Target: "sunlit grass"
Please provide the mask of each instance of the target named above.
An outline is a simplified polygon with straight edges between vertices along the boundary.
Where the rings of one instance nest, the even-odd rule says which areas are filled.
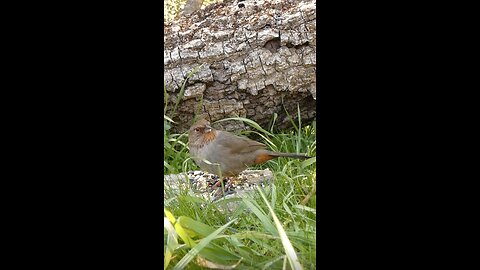
[[[283,152],[306,153],[313,158],[305,160],[290,159],[281,157],[250,169],[263,169],[268,168],[273,172],[275,180],[262,190],[255,190],[248,198],[232,198],[211,203],[193,193],[187,185],[178,187],[165,186],[164,233],[164,269],[205,269],[209,268],[224,269],[292,269],[292,265],[297,268],[316,269],[316,153],[316,121],[306,126],[299,118],[292,120],[293,130],[280,132],[274,129],[277,115],[273,114],[270,126],[264,129],[251,120],[242,118],[233,118],[229,120],[243,121],[253,129],[240,133],[247,136],[253,135],[272,150]],[[188,153],[187,134],[177,134],[170,131],[176,123],[172,120],[185,89],[184,84],[174,104],[164,104],[164,174],[176,174],[198,169]],[[165,21],[171,21],[180,11],[187,0],[164,0]],[[225,204],[229,202],[235,202],[239,205],[233,212],[225,213]],[[204,6],[219,0],[205,0]],[[169,94],[164,88],[165,98]],[[171,114],[167,115],[167,108],[171,110]],[[299,115],[296,111],[289,114]]]
[[[184,239],[178,237],[179,244],[175,245],[176,249],[172,250],[165,247],[165,256],[169,261],[168,270],[178,264],[183,265],[188,261],[187,269],[203,269],[208,266],[229,269],[234,266],[238,269],[292,269],[290,265],[300,265],[305,269],[315,269],[316,263],[315,245],[316,241],[316,195],[315,191],[316,179],[315,157],[316,145],[316,126],[314,122],[309,125],[296,130],[276,134],[274,130],[268,131],[255,127],[255,123],[250,123],[255,132],[262,135],[263,140],[272,150],[286,152],[297,152],[306,153],[313,158],[305,160],[278,158],[256,167],[260,169],[268,168],[273,172],[275,179],[273,183],[262,190],[266,199],[261,197],[259,192],[252,192],[250,197],[241,199],[237,198],[211,203],[194,194],[187,186],[175,191],[168,187],[164,188],[168,199],[165,203],[165,207],[176,219],[177,235],[184,235]],[[173,174],[199,169],[188,154],[187,134],[172,134],[165,130],[165,139],[167,143],[164,148],[165,163],[164,174]],[[225,213],[224,206],[227,201],[237,201],[239,207],[232,213]],[[195,226],[178,223],[183,219],[197,222]],[[172,234],[165,228],[165,243]],[[224,228],[216,236],[209,235],[220,228]],[[201,242],[200,250],[193,251]],[[294,261],[296,255],[299,261]],[[279,230],[285,232],[280,235]],[[176,243],[172,239],[169,243]]]

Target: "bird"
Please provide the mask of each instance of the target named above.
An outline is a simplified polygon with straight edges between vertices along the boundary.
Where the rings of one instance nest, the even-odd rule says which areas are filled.
[[[250,139],[245,137],[238,136],[229,132],[212,128],[209,121],[205,119],[201,119],[193,124],[188,131],[188,143],[190,155],[201,170],[223,177],[237,177],[241,172],[254,165],[261,164],[278,157],[285,157],[301,159],[311,158],[305,154],[285,153],[267,150],[265,144]]]

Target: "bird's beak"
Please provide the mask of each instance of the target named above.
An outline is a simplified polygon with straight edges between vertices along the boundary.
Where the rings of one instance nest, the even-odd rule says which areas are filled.
[[[205,128],[205,132],[210,132],[212,129],[212,127],[208,125],[206,125]]]

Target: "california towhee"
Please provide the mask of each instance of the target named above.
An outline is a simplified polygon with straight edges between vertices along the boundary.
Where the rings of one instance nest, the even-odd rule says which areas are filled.
[[[241,137],[225,131],[216,130],[212,128],[207,120],[201,119],[189,129],[189,141],[190,155],[201,169],[218,175],[224,177],[235,176],[250,166],[263,163],[271,159],[278,157],[289,157],[303,159],[310,158],[304,154],[283,153],[266,150],[264,144],[254,141],[245,137]]]

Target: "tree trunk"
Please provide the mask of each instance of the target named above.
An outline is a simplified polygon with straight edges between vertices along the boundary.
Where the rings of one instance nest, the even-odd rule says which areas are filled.
[[[191,15],[195,11],[200,9],[203,3],[203,0],[187,0],[183,9],[181,13],[182,13],[182,16],[187,16]]]
[[[165,36],[164,59],[164,81],[167,94],[166,99],[168,103],[166,116],[173,116],[175,132],[183,132],[190,126],[195,115],[208,113],[211,121],[238,116],[252,119],[265,128],[271,121],[275,112],[278,116],[275,127],[279,129],[289,128],[291,124],[285,111],[293,117],[297,118],[297,106],[300,108],[302,123],[306,124],[314,120],[316,115],[316,8],[314,0],[292,1],[249,0],[230,3],[226,2],[213,4],[175,21],[164,25]],[[242,122],[221,122],[222,128],[231,131],[245,128]],[[187,80],[185,90],[174,115],[173,113],[182,85],[190,72],[195,69],[195,73]]]

